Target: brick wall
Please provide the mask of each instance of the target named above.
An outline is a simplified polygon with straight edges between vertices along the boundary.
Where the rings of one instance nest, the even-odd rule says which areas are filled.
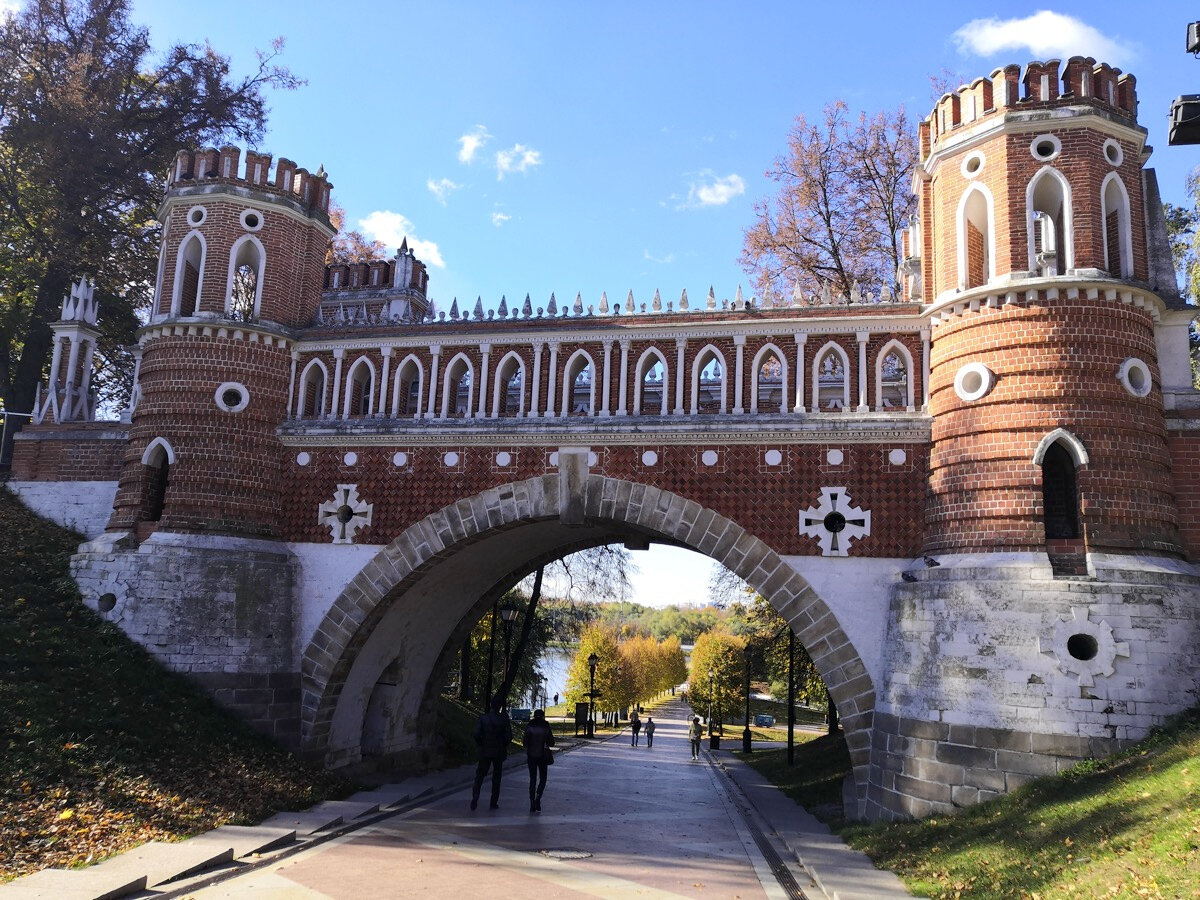
[[[23,481],[99,481],[116,480],[121,469],[128,433],[126,427],[113,422],[91,422],[60,425],[27,425],[14,441],[12,465],[12,478]]]

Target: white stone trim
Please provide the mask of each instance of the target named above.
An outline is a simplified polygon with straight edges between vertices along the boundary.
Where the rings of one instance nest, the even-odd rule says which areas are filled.
[[[1044,436],[1040,441],[1032,457],[1033,464],[1041,467],[1047,450],[1055,443],[1061,443],[1071,456],[1076,468],[1086,465],[1090,460],[1086,448],[1080,440],[1070,432],[1063,428],[1057,428]]]
[[[1142,359],[1131,357],[1123,361],[1117,372],[1117,379],[1126,390],[1132,395],[1139,398],[1147,397],[1154,387],[1150,368]]]
[[[966,363],[957,370],[954,381],[954,389],[958,397],[965,402],[973,402],[987,395],[992,389],[996,382],[995,373],[988,367],[980,362]]]
[[[198,241],[200,248],[200,258],[194,307],[188,314],[193,314],[199,311],[199,306],[203,288],[207,256],[207,244],[204,236],[199,230],[191,230],[182,239],[177,250],[175,273],[172,289],[172,296],[169,315],[174,316],[182,314],[181,306],[182,302],[182,276],[186,260],[186,251],[189,245],[193,240]]]
[[[883,377],[882,366],[888,354],[894,350],[901,356],[905,364],[906,388],[906,411],[912,412],[915,408],[915,364],[911,353],[903,343],[897,339],[893,339],[884,345],[876,356],[875,363],[875,411],[884,411],[882,395],[883,383]]]
[[[228,381],[219,385],[214,393],[214,400],[219,409],[227,413],[238,413],[242,411],[248,406],[250,399],[250,393],[246,386],[238,382]],[[226,402],[224,395],[229,391],[236,391],[241,395],[238,403],[231,405]]]
[[[1062,173],[1052,166],[1046,165],[1031,178],[1026,189],[1026,215],[1028,266],[1030,272],[1038,272],[1035,256],[1034,196],[1038,183],[1044,178],[1051,178],[1057,182],[1061,191],[1062,209],[1063,233],[1056,236],[1061,256],[1061,271],[1065,273],[1074,267],[1073,205],[1070,183]]]
[[[759,387],[762,359],[767,353],[774,353],[781,366],[781,401],[779,413],[787,413],[789,409],[789,366],[786,356],[780,347],[773,342],[768,342],[761,347],[754,357],[751,364],[751,396],[750,411],[753,415],[759,412],[758,403]]]
[[[662,365],[662,387],[660,411],[656,414],[665,416],[671,414],[670,391],[671,384],[670,375],[670,368],[666,355],[656,346],[647,347],[639,357],[634,368],[634,399],[632,415],[637,416],[645,414],[642,409],[644,380],[647,372],[655,363],[648,361],[653,358]]]
[[[400,404],[400,392],[406,367],[410,365],[416,365],[418,387],[415,406],[410,412],[413,419],[421,419],[422,405],[425,392],[425,371],[420,359],[415,354],[409,353],[397,365],[392,379],[393,383],[390,415],[394,418],[398,416]]]
[[[707,364],[707,358],[711,356],[718,361],[721,371],[721,404],[720,413],[725,414],[728,410],[728,390],[729,368],[723,353],[713,344],[707,343],[694,356],[691,374],[690,407],[690,414],[694,416],[699,415],[699,395],[700,377],[703,369]]]
[[[841,359],[843,366],[842,393],[842,411],[850,409],[850,375],[851,369],[849,356],[845,349],[836,341],[830,340],[820,347],[813,356],[811,388],[812,396],[812,404],[810,408],[815,412],[820,410],[820,366],[827,353],[832,351]]]
[[[364,388],[364,394],[368,400],[367,416],[372,415],[376,407],[376,397],[377,373],[370,357],[363,355],[356,358],[346,371],[342,391],[343,395],[341,419],[350,419],[350,405],[352,398],[356,372],[360,366],[365,366],[369,373],[369,379],[367,384]]]
[[[327,394],[329,383],[329,375],[328,368],[320,358],[313,358],[302,371],[299,383],[300,387],[298,394],[294,417],[298,419],[302,419],[308,391],[308,380],[310,371],[317,367],[322,373],[320,396],[315,411],[315,418],[324,418],[327,413]]]
[[[154,449],[160,447],[164,450],[169,465],[175,465],[177,460],[176,453],[169,441],[162,437],[156,437],[148,443],[141,457],[141,464],[150,466]]]
[[[986,282],[990,283],[996,276],[996,244],[994,198],[989,188],[980,182],[972,182],[961,196],[956,213],[957,260],[958,270],[957,286],[961,290],[967,290],[967,243],[966,238],[967,206],[973,194],[979,194],[984,200],[986,218],[987,232],[984,236],[987,252],[987,269],[985,274]]]

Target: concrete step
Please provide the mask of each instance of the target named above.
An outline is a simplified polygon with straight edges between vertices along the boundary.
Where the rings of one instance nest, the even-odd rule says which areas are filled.
[[[20,878],[0,887],[0,897],[4,900],[112,900],[145,890],[147,876],[110,873],[97,875],[93,868],[76,870],[48,869]]]
[[[149,842],[82,871],[93,872],[99,877],[113,872],[117,877],[145,875],[147,888],[151,888],[168,881],[196,874],[233,860],[233,848],[229,840],[215,839],[211,832],[180,842]]]
[[[296,838],[296,830],[283,827],[249,826],[225,825],[206,834],[219,842],[229,842],[233,848],[233,858],[238,859],[255,854],[265,853],[293,843]]]
[[[352,799],[336,801],[325,801],[314,806],[312,810],[327,813],[336,813],[341,815],[344,823],[348,823],[363,816],[378,812],[380,803],[371,801],[357,802]]]
[[[370,790],[356,793],[347,798],[350,802],[369,803],[376,803],[381,810],[400,804],[415,795],[406,782],[401,784],[386,784]]]
[[[310,809],[300,812],[281,812],[261,823],[260,827],[289,829],[294,831],[298,837],[305,837],[314,833],[338,826],[343,823],[343,815],[339,812],[319,809],[324,804],[320,804]]]

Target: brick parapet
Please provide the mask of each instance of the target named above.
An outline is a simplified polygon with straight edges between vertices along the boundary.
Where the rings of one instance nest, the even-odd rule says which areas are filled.
[[[128,437],[127,427],[111,422],[80,422],[61,425],[56,424],[28,425],[13,439],[12,478],[24,481],[115,481],[120,471]]]

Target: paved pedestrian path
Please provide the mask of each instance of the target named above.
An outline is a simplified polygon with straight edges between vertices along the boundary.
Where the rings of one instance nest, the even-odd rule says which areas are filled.
[[[222,867],[186,881],[164,882],[126,897],[259,898],[266,900],[324,900],[422,897],[483,898],[573,897],[884,898],[906,895],[892,874],[879,872],[731,754],[704,750],[700,761],[691,761],[686,732],[688,709],[678,700],[652,714],[658,726],[653,747],[631,747],[628,732],[557,755],[539,813],[529,812],[527,772],[521,754],[505,772],[499,810],[469,810],[469,775],[466,768],[422,778],[421,792],[408,788],[406,801],[388,806],[384,795],[366,797],[366,814],[349,809],[303,814],[321,819],[338,812],[336,824],[309,827],[311,844],[213,864]],[[308,827],[304,816],[282,814],[274,824],[281,830]],[[190,841],[213,843],[215,832]]]

